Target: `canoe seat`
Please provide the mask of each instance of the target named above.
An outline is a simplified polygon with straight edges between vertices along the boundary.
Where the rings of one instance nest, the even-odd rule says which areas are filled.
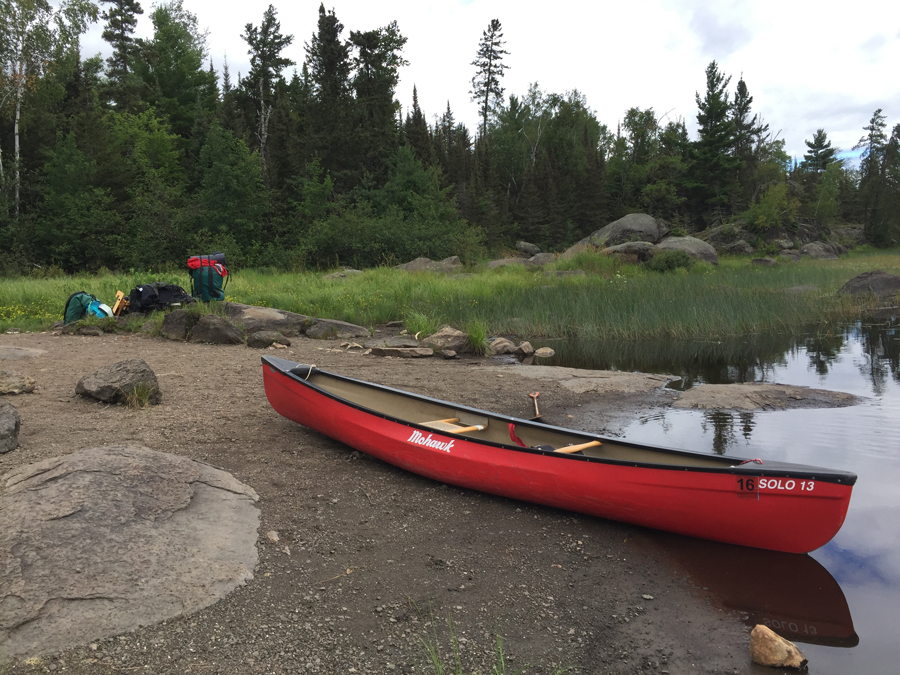
[[[447,419],[430,421],[419,423],[423,426],[440,431],[455,433],[466,433],[485,429],[487,425],[479,425],[465,426],[458,424],[460,418],[449,418]]]

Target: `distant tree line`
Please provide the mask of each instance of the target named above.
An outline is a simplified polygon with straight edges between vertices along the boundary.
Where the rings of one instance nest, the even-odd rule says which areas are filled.
[[[501,23],[493,19],[475,49],[471,93],[481,121],[475,135],[448,108],[430,119],[420,107],[416,88],[405,111],[395,97],[406,39],[395,21],[371,30],[346,32],[334,12],[319,6],[317,30],[305,42],[305,60],[298,65],[283,54],[296,38],[284,31],[272,5],[241,33],[251,59],[248,73],[234,75],[225,62],[214,68],[198,19],[177,0],[155,5],[150,15],[154,30],[150,40],[133,37],[138,16],[144,11],[137,0],[65,0],[55,9],[47,0],[0,0],[0,271],[12,273],[53,266],[69,271],[106,268],[145,269],[180,263],[187,254],[222,249],[238,264],[298,268],[394,263],[415,257],[478,256],[525,239],[552,251],[567,246],[614,219],[638,210],[666,219],[686,232],[738,221],[758,236],[793,232],[804,221],[825,228],[843,222],[864,223],[869,241],[879,246],[895,245],[900,235],[900,124],[889,131],[882,110],[874,112],[857,147],[863,154],[858,170],[844,164],[822,128],[813,135],[802,163],[790,160],[783,142],[754,110],[747,83],[741,78],[735,87],[714,61],[706,69],[706,90],[696,94],[698,134],[691,140],[684,121],[639,108],[628,109],[614,131],[599,121],[580,92],[548,93],[534,83],[524,94],[504,95],[505,50]],[[104,21],[103,37],[113,48],[109,59],[80,57],[79,36],[96,20]]]

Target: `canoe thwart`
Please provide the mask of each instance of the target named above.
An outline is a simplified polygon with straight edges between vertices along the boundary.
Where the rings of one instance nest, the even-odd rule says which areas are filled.
[[[459,422],[459,418],[449,418],[447,419],[430,421],[419,423],[423,426],[440,431],[444,431],[452,433],[466,433],[485,429],[487,425],[479,425],[463,426],[455,422]]]
[[[593,447],[601,446],[602,445],[601,441],[593,441],[577,445],[565,446],[566,447],[557,448],[555,452],[565,453],[569,454],[581,451],[588,448]]]

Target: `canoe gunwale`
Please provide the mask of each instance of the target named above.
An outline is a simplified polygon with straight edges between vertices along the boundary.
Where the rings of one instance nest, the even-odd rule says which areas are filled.
[[[274,371],[343,405],[384,420],[426,433],[442,433],[452,438],[456,437],[454,433],[440,432],[427,426],[372,409],[344,398],[312,383],[307,378],[314,373],[359,386],[434,404],[484,417],[503,423],[548,430],[586,441],[595,440],[643,450],[648,450],[671,456],[684,456],[723,464],[720,466],[662,463],[562,453],[474,437],[457,437],[481,445],[564,460],[671,471],[685,471],[717,474],[748,475],[755,477],[788,478],[819,481],[850,486],[855,484],[857,476],[851,472],[773,461],[761,464],[751,460],[739,465],[745,458],[729,457],[614,439],[496,413],[334,373],[276,357],[262,356],[262,362]],[[309,369],[305,377],[293,371],[294,367]]]

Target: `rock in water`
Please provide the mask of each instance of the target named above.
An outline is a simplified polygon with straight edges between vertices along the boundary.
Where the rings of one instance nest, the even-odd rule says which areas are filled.
[[[20,417],[16,408],[11,404],[5,401],[0,400],[0,454],[16,449],[18,446],[18,436],[21,425]],[[2,600],[0,600],[0,608],[2,608]]]
[[[147,363],[141,359],[131,359],[103,367],[92,373],[81,378],[76,387],[76,394],[93,398],[108,403],[125,403],[130,395],[140,387],[148,387],[148,403],[155,405],[161,403],[161,393],[156,376]]]
[[[47,654],[193,612],[212,604],[251,578],[257,562],[258,497],[254,491],[224,471],[196,461],[130,444],[84,450],[17,468],[0,478],[0,556],[4,570],[0,580],[0,659]]]
[[[757,624],[751,632],[750,650],[752,660],[758,664],[771,667],[787,667],[799,669],[805,666],[808,661],[804,654],[791,642],[778,635],[766,626]]]

